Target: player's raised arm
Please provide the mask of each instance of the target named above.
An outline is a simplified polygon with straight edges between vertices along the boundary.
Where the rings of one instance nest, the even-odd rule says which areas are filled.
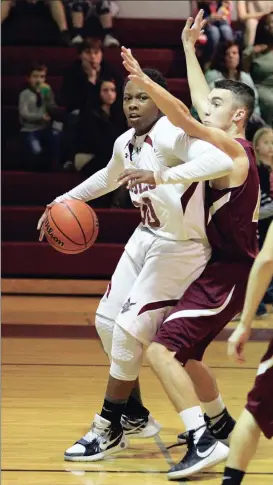
[[[129,73],[129,78],[143,88],[147,94],[151,97],[158,107],[168,118],[172,124],[183,129],[187,134],[193,137],[198,138],[211,143],[221,150],[225,151],[232,159],[243,155],[243,148],[223,131],[219,129],[206,127],[194,119],[191,115],[188,108],[179,100],[170,93],[150,79],[142,70],[139,64],[132,54],[130,49],[122,48],[122,52],[123,64]]]
[[[194,21],[191,16],[187,21],[182,33],[181,37],[183,44],[186,61],[188,85],[189,85],[192,103],[198,113],[199,117],[203,122],[208,95],[210,90],[195,53],[195,45],[201,33],[206,21],[203,18],[204,10],[200,10]]]
[[[273,272],[273,223],[271,223],[262,249],[258,255],[253,265],[249,278],[246,294],[244,306],[240,322],[235,330],[229,339],[228,350],[228,354],[235,357],[238,362],[244,362],[243,351],[244,345],[248,340],[250,336],[252,323],[259,304],[265,293],[272,278]]]

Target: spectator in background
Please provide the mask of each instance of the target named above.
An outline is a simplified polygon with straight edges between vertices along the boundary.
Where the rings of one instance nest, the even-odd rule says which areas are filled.
[[[104,47],[117,47],[120,45],[118,40],[113,36],[113,17],[111,9],[111,1],[107,0],[92,0],[92,2],[95,6],[97,16],[98,15],[104,34],[104,38],[103,43]]]
[[[94,107],[98,105],[99,95],[99,84],[101,79],[106,78],[110,78],[115,80],[117,88],[117,92],[121,94],[123,81],[120,77],[113,69],[103,58],[103,54],[101,40],[97,39],[87,39],[78,46],[79,57],[67,71],[64,76],[61,94],[60,104],[66,107],[67,115],[64,131],[64,140],[63,155],[66,169],[70,169],[74,159],[76,138],[75,140],[76,127],[78,123],[80,110],[85,106]]]
[[[257,89],[258,93],[262,117],[269,126],[273,127],[273,13],[271,13],[264,17],[259,23],[257,31],[257,37],[259,40],[259,44],[255,39],[255,45],[247,47],[243,52],[243,65],[246,71],[249,71]]]
[[[103,42],[105,47],[119,47],[119,42],[113,35],[113,19],[111,9],[111,2],[104,0],[66,0],[70,9],[73,27],[72,42],[74,44],[80,43],[83,41],[85,26],[85,19],[92,14],[96,14],[100,21],[104,34],[104,40]],[[91,31],[88,35],[92,35]]]
[[[59,161],[59,140],[60,132],[59,127],[56,129],[52,120],[58,109],[54,99],[54,95],[52,89],[46,82],[47,69],[45,65],[36,64],[32,66],[28,75],[28,87],[19,94],[19,113],[21,125],[21,132],[26,156],[29,169],[37,171],[49,170],[53,165],[57,166]]]
[[[270,182],[273,166],[273,130],[270,128],[261,128],[256,133],[253,140],[253,146],[255,151],[260,181],[261,193],[261,201],[258,227],[259,233],[259,247],[262,248],[268,229],[273,219],[273,200],[270,194],[271,190],[270,189],[271,184]],[[261,316],[266,314],[267,312],[265,304],[273,304],[273,286],[272,281],[261,303],[258,308],[257,315]]]
[[[250,46],[254,44],[257,26],[260,19],[265,15],[273,11],[273,0],[259,0],[255,1],[249,0],[237,0],[237,13],[238,17],[244,24],[244,46]]]
[[[61,44],[68,46],[70,43],[70,38],[67,23],[65,11],[63,4],[61,0],[19,0],[28,4],[37,5],[43,3],[48,6],[50,12],[53,19],[57,25],[59,29],[60,33],[60,38]],[[16,5],[17,0],[1,0],[1,23],[3,23],[9,15],[12,8]]]
[[[255,108],[254,112],[257,116],[261,115],[259,104],[258,94],[253,81],[249,73],[242,71],[242,61],[239,46],[235,41],[229,41],[224,44],[220,45],[211,63],[211,68],[205,74],[206,79],[209,86],[212,90],[216,81],[223,79],[229,79],[243,82],[252,88],[255,93]]]
[[[113,149],[114,143],[118,136],[128,129],[126,121],[124,117],[122,106],[122,98],[118,97],[116,85],[114,79],[102,79],[99,84],[99,101],[97,107],[87,106],[81,110],[78,129],[77,152],[75,159],[75,169],[83,171],[86,177],[105,167],[111,158]],[[128,190],[123,185],[112,193],[105,196],[105,205],[108,206],[123,208],[132,207]]]
[[[106,166],[111,157],[115,140],[127,129],[127,125],[124,116],[122,108],[122,99],[117,97],[117,91],[116,84],[114,79],[110,79],[102,79],[99,83],[99,98],[96,106],[88,104],[81,109],[80,114],[80,119],[78,127],[77,154],[75,158],[75,168],[80,171],[88,161],[88,176]]]
[[[231,26],[231,17],[232,1],[213,1],[207,0],[205,1],[198,1],[197,4],[198,10],[203,9],[204,11],[204,18],[207,22],[204,28],[204,31],[207,38],[207,42],[204,48],[204,62],[206,63],[213,57],[218,46],[221,40],[224,41],[233,41],[233,32]]]

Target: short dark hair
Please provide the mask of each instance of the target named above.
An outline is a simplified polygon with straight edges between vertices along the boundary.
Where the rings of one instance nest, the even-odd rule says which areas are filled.
[[[159,70],[152,68],[144,68],[143,71],[146,75],[156,83],[165,89],[168,90],[168,87],[167,82],[163,75]],[[126,77],[125,81],[124,86],[125,87],[130,78]]]
[[[101,39],[97,38],[93,38],[89,37],[89,38],[84,39],[84,41],[78,44],[78,45],[77,49],[79,54],[80,54],[85,51],[88,51],[92,49],[97,51],[100,50],[102,51],[102,43]]]
[[[30,64],[28,68],[27,75],[29,76],[35,71],[45,71],[47,74],[47,66],[43,63],[35,62],[31,64]]]
[[[244,83],[238,81],[228,80],[220,80],[215,82],[215,88],[228,90],[232,93],[236,101],[239,106],[247,108],[247,114],[245,124],[247,124],[253,113],[255,104],[255,95],[254,91],[251,87]]]

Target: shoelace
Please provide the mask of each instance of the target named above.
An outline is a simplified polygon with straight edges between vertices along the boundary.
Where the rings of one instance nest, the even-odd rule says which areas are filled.
[[[185,456],[190,452],[194,445],[194,433],[200,429],[204,428],[206,427],[206,423],[195,430],[193,430],[187,431],[183,433],[183,436],[185,440],[185,443],[176,443],[167,447],[167,449],[170,449],[176,447],[188,445],[188,451],[186,455]]]
[[[214,430],[217,434],[217,428],[215,428],[216,425],[220,422],[222,417],[225,415],[225,408],[222,412],[215,416],[211,417],[210,417],[206,414],[204,414],[204,419],[209,430],[211,430],[214,428]],[[221,418],[215,423],[214,423],[211,421],[217,418]]]
[[[82,439],[83,439],[90,443],[93,439],[98,438],[98,436],[102,438],[107,434],[108,430],[108,428],[106,428],[103,426],[96,423],[93,423],[91,429],[84,435]]]

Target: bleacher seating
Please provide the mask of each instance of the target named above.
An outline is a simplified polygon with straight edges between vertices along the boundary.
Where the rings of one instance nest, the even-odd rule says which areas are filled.
[[[138,211],[132,210],[97,209],[100,226],[100,233],[97,243],[89,250],[79,255],[68,256],[55,251],[45,242],[39,243],[36,229],[37,219],[41,215],[44,205],[82,181],[80,174],[66,173],[32,173],[24,172],[24,162],[22,158],[19,137],[19,123],[17,106],[19,93],[26,85],[26,69],[31,61],[44,62],[48,67],[48,81],[54,90],[58,100],[64,70],[73,62],[77,55],[76,49],[53,46],[41,46],[35,41],[35,47],[29,46],[28,33],[34,34],[40,21],[36,25],[31,17],[27,29],[25,29],[25,46],[2,46],[2,118],[8,138],[3,160],[2,193],[2,273],[4,277],[40,277],[59,278],[64,277],[87,278],[109,278],[121,254],[126,241],[140,220]],[[180,20],[164,21],[160,20],[116,19],[116,34],[122,44],[132,47],[141,65],[159,68],[167,78],[170,91],[190,106],[190,99],[187,81],[185,77],[185,63],[182,52],[180,37],[182,25]],[[118,49],[108,49],[105,53],[105,59],[112,63],[118,71],[125,74],[120,60],[120,53]],[[99,201],[92,204],[95,208],[99,205]]]

